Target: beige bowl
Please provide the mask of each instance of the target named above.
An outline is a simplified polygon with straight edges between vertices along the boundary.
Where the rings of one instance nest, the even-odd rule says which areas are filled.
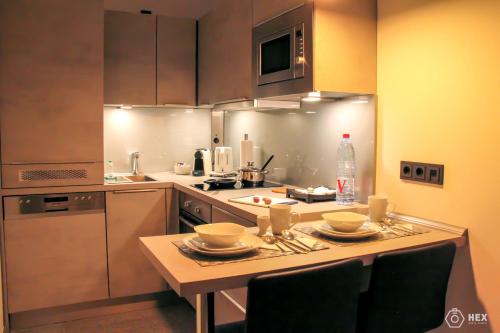
[[[364,224],[364,222],[368,220],[368,216],[352,212],[336,212],[332,213],[328,213],[322,214],[323,219],[332,227],[336,230],[346,232],[351,232],[355,231]]]
[[[206,224],[200,225],[193,227],[203,241],[211,245],[221,247],[227,247],[232,245],[239,241],[245,232],[245,228],[243,226],[233,223],[215,223],[211,224]]]

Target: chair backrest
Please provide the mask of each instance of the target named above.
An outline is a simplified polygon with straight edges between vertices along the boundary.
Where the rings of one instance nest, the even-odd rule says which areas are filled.
[[[252,333],[344,333],[355,332],[358,301],[361,284],[362,266],[361,260],[350,260],[303,269],[259,276],[250,280],[248,287],[246,322],[246,333]]]
[[[374,260],[369,290],[363,298],[364,317],[359,320],[360,331],[373,333],[380,332],[402,332],[409,333],[416,332],[421,333],[440,326],[444,320],[445,305],[447,286],[457,246],[452,242],[409,250],[381,254]]]

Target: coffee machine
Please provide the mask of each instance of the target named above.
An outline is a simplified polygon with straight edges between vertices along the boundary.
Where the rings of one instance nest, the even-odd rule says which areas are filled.
[[[194,159],[192,175],[195,176],[202,176],[206,175],[208,176],[211,172],[212,171],[212,167],[211,154],[210,149],[205,148],[196,149],[194,156]]]

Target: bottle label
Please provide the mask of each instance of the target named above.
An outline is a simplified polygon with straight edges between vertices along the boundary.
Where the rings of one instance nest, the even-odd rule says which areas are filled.
[[[337,177],[337,193],[342,193],[340,194],[346,193],[351,193],[354,186],[354,181],[352,178],[342,177]]]

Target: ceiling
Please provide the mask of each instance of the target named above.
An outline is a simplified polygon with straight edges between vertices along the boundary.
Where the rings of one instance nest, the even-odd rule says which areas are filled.
[[[178,17],[198,18],[207,13],[214,4],[216,0],[104,0],[104,8],[107,10],[112,10],[132,12],[139,13],[141,9],[151,10],[153,14]]]

